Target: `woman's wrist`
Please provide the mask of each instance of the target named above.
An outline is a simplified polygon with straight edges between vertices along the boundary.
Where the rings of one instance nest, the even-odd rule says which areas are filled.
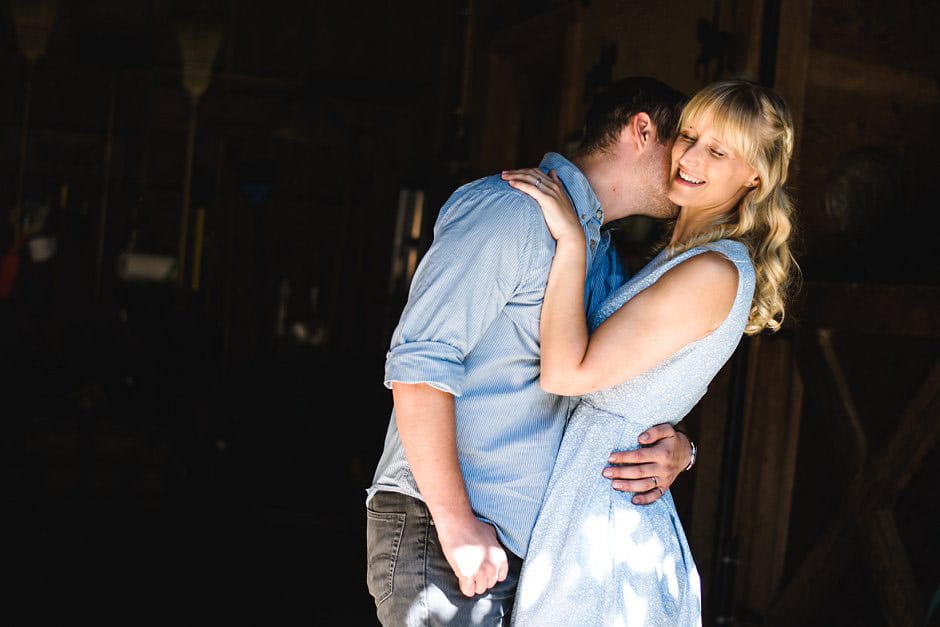
[[[585,237],[582,230],[578,229],[577,231],[573,230],[560,234],[556,241],[556,252],[558,248],[570,248],[573,250],[583,249],[585,245]]]

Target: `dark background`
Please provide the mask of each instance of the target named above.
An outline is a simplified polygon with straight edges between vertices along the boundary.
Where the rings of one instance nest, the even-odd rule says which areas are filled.
[[[391,398],[381,381],[385,351],[406,294],[409,271],[426,246],[437,208],[457,185],[505,167],[535,165],[545,151],[570,149],[591,94],[622,75],[652,74],[688,92],[721,76],[744,75],[780,87],[801,111],[794,191],[799,209],[798,257],[809,283],[936,286],[938,88],[937,2],[801,1],[811,19],[794,27],[782,2],[448,1],[255,2],[247,0],[19,1],[0,4],[0,208],[0,253],[20,264],[0,307],[0,412],[4,501],[0,555],[9,580],[1,618],[5,624],[59,624],[64,620],[112,624],[374,625],[374,608],[365,586],[363,499],[383,442]],[[936,336],[911,341],[847,344],[851,379],[869,392],[862,400],[880,416],[867,428],[873,440],[886,433],[938,350]],[[937,587],[936,451],[913,479],[902,518],[924,605]],[[850,577],[812,624],[883,624],[870,594]],[[124,280],[116,268],[128,250],[178,258],[181,223],[187,226],[181,280]],[[798,481],[814,484],[831,445],[813,428],[833,410],[808,391]],[[795,491],[791,551],[803,555],[821,528],[816,513],[834,498],[824,485]],[[641,263],[660,227],[637,218],[616,231],[615,241],[632,265]],[[794,32],[811,53],[798,94],[780,75]],[[195,27],[206,56],[206,92],[193,100],[183,85],[198,67],[187,54],[200,52],[177,35]],[[401,191],[421,190],[425,207],[410,235],[398,225]],[[694,476],[674,486],[682,517],[691,520]],[[45,260],[30,251],[30,240],[55,238],[55,254]],[[722,596],[718,589],[705,602],[711,625]],[[761,622],[744,610],[737,622]],[[719,516],[709,528],[730,529]]]

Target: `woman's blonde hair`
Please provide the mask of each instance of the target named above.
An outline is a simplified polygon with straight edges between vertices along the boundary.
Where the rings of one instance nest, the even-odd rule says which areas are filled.
[[[789,242],[793,229],[792,220],[793,204],[785,187],[794,144],[794,130],[789,106],[775,91],[744,79],[733,79],[710,84],[696,93],[683,110],[680,121],[680,129],[709,115],[717,133],[747,164],[758,171],[759,183],[744,196],[735,208],[707,230],[696,235],[692,239],[669,248],[668,254],[674,255],[691,248],[726,238],[740,241],[748,247],[755,268],[756,284],[745,334],[754,335],[766,329],[775,332],[781,327],[793,270],[798,269],[790,251]]]

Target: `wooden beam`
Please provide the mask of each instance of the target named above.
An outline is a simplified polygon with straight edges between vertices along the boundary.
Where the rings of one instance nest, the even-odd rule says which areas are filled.
[[[832,329],[817,329],[817,339],[823,355],[835,383],[836,391],[842,405],[842,412],[835,412],[833,419],[842,422],[854,445],[848,452],[852,457],[849,461],[853,474],[859,469],[868,452],[868,439],[858,413],[847,377],[832,342]]]
[[[764,618],[764,624],[768,627],[788,627],[807,624],[818,606],[835,591],[856,551],[859,540],[856,535],[855,510],[845,503],[833,517],[789,582],[774,599]]]
[[[855,97],[869,97],[896,98],[900,93],[914,102],[929,106],[936,106],[940,101],[940,86],[933,75],[913,71],[900,63],[893,65],[873,63],[871,59],[857,59],[849,54],[818,50],[813,52],[813,60],[809,72],[808,80],[811,85],[843,90],[849,92]]]
[[[933,366],[904,412],[900,422],[882,452],[875,458],[878,463],[871,465],[871,477],[865,484],[879,486],[879,501],[887,503],[893,503],[908,484],[925,457],[936,446],[940,433],[940,358]]]
[[[774,602],[766,617],[768,625],[784,625],[801,624],[834,588],[844,575],[855,552],[852,545],[859,543],[860,538],[844,546],[847,540],[874,511],[893,504],[927,454],[936,444],[940,429],[940,359],[938,359],[905,412],[903,419],[886,444],[869,458],[878,462],[864,465],[847,488],[838,511],[786,587]],[[897,533],[891,526],[891,521],[881,517],[874,530],[865,530],[863,537],[869,550],[882,556],[873,559],[884,560],[887,553],[905,547],[891,536]],[[898,591],[886,591],[882,602],[891,607],[912,601],[898,600]],[[905,567],[893,562],[892,567],[898,569],[901,578]],[[880,570],[875,574],[881,580]],[[902,581],[899,585],[909,586]]]
[[[940,338],[940,285],[896,285],[810,282],[806,284],[804,294],[796,305],[797,313],[801,325],[810,328],[831,328],[841,333],[874,334],[915,337]],[[862,315],[862,312],[877,312],[877,315]]]
[[[894,516],[890,509],[880,508],[869,512],[866,516],[859,518],[867,550],[863,551],[868,563],[868,571],[873,580],[872,587],[882,609],[882,613],[888,627],[907,627],[921,624],[926,613],[926,608],[921,599],[917,583],[907,556],[907,550],[900,536]]]
[[[528,48],[537,47],[545,43],[553,44],[558,41],[568,25],[576,20],[579,14],[578,3],[570,0],[559,3],[554,3],[553,7],[545,11],[514,25],[503,28],[495,32],[486,44],[490,51],[504,54],[516,52],[522,48]]]

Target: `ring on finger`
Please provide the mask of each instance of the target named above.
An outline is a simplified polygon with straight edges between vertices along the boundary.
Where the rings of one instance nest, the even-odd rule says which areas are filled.
[[[660,487],[656,486],[660,493],[661,498],[664,494],[664,490]]]
[[[656,476],[653,476],[649,478],[651,478],[654,484],[654,487],[658,487],[658,480]]]
[[[537,177],[535,182],[535,186],[538,187],[540,186],[542,181],[541,177]]]

